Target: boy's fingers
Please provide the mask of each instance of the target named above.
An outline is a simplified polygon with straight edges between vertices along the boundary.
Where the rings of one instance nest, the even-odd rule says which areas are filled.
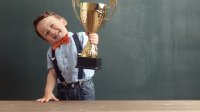
[[[45,102],[49,102],[50,98],[47,98]]]
[[[45,98],[40,98],[42,99],[38,99],[35,101],[40,102],[44,102],[45,100]]]
[[[60,100],[56,98],[56,97],[52,98],[56,101],[58,101]]]

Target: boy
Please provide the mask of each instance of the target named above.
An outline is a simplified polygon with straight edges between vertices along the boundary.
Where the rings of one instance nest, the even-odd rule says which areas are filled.
[[[44,95],[42,98],[36,100],[36,101],[41,102],[47,102],[51,100],[57,101],[62,100],[95,100],[95,93],[94,86],[92,80],[92,78],[94,74],[94,70],[84,69],[83,68],[81,73],[81,69],[76,68],[77,54],[77,46],[74,38],[74,34],[66,29],[67,23],[67,22],[63,17],[53,12],[47,11],[38,16],[34,21],[34,27],[37,34],[43,39],[48,42],[51,46],[47,52],[47,66],[48,72],[46,85]],[[75,34],[80,43],[79,45],[83,48],[84,48],[88,40],[93,44],[97,45],[98,43],[98,34],[94,33],[88,35],[84,32],[80,32]],[[53,92],[54,88],[56,85],[57,82],[57,99],[54,95]],[[83,75],[82,76],[81,81],[78,79],[79,73]],[[56,60],[57,65],[51,60]],[[60,71],[60,75],[58,72],[56,71]]]

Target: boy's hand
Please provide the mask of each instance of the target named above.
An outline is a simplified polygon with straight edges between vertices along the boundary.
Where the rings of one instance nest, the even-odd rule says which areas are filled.
[[[97,45],[99,41],[99,38],[97,33],[92,33],[90,34],[89,35],[89,39],[91,43],[92,44]]]
[[[51,100],[58,101],[60,100],[56,98],[52,92],[50,93],[46,93],[43,98],[38,99],[35,101],[40,102],[49,102]]]

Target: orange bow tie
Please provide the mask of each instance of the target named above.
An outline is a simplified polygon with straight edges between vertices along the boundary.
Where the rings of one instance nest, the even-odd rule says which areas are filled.
[[[54,50],[59,47],[61,46],[59,45],[66,43],[66,44],[69,43],[69,38],[67,33],[65,37],[64,37],[53,45],[52,48]]]

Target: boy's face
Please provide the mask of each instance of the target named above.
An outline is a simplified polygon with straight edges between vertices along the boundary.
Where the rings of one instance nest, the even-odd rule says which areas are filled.
[[[47,40],[50,44],[53,44],[57,42],[65,36],[68,32],[65,26],[67,25],[67,23],[65,19],[64,18],[60,19],[54,16],[50,16],[48,17],[47,17],[41,20],[38,24],[36,28],[37,28],[37,30],[43,38]]]

